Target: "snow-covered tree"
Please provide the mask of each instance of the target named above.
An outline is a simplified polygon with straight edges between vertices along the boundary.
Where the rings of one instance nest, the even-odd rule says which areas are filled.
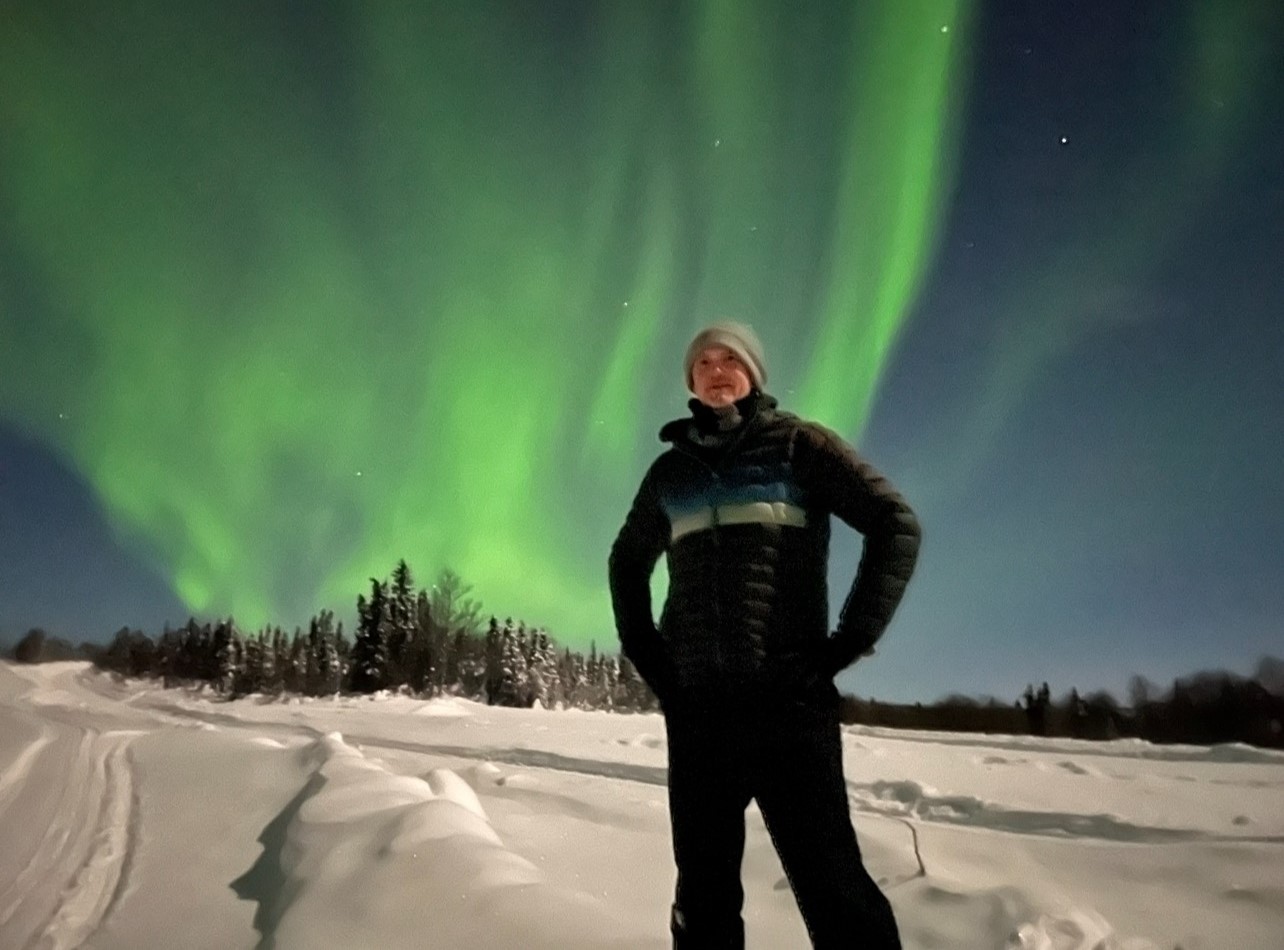
[[[213,684],[220,692],[231,693],[242,672],[243,654],[241,638],[231,618],[219,623],[214,633],[214,650],[217,661],[217,675]]]
[[[532,638],[532,649],[529,675],[532,698],[546,708],[552,708],[556,703],[564,701],[561,688],[556,650],[547,633],[542,628],[536,630]]]
[[[619,677],[621,701],[616,705],[634,711],[651,711],[659,708],[658,700],[627,657],[621,656]]]
[[[276,651],[276,640],[266,627],[258,635],[257,639],[259,643],[260,667],[259,677],[262,691],[269,693],[279,692],[281,687],[279,672],[279,666]]]
[[[501,631],[501,646],[498,690],[496,704],[508,706],[529,706],[529,682],[527,661],[512,618],[508,618]]]
[[[289,669],[289,643],[281,627],[277,626],[271,632],[270,645],[270,653],[272,664],[272,674],[269,681],[271,689],[275,692],[287,691],[292,688],[289,683],[291,676]]]
[[[242,642],[243,661],[241,671],[234,684],[234,694],[239,696],[263,691],[263,672],[264,646],[260,637],[246,636]]]
[[[291,640],[290,657],[290,664],[295,681],[300,684],[299,688],[300,692],[305,692],[306,688],[308,663],[308,644],[306,636],[300,627],[296,627]]]
[[[567,649],[564,653],[559,668],[559,677],[563,687],[566,705],[578,708],[589,708],[589,698],[587,665],[582,654]]]
[[[485,642],[471,636],[461,629],[455,632],[448,660],[446,688],[456,690],[462,695],[472,698],[487,700],[486,682]]]
[[[606,654],[599,658],[597,691],[600,697],[600,708],[611,710],[615,708],[619,690],[619,657],[614,654]]]
[[[336,632],[333,612],[323,609],[318,616],[314,618],[310,629],[308,665],[309,691],[311,695],[333,695],[340,687],[342,666],[336,644]]]
[[[339,685],[336,689],[341,688],[341,684],[347,681],[350,662],[350,656],[352,647],[345,635],[342,621],[339,621],[336,628],[335,639],[335,647],[337,654],[339,674],[338,679]]]

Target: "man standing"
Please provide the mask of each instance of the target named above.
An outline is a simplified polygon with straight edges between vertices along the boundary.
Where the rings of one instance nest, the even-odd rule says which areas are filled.
[[[689,345],[684,362],[692,415],[665,424],[659,437],[672,445],[648,469],[610,554],[609,573],[614,613],[622,649],[662,702],[668,735],[670,812],[677,879],[670,924],[675,948],[743,948],[741,864],[745,837],[745,808],[756,798],[815,947],[900,948],[892,907],[864,868],[851,822],[842,767],[835,674],[872,650],[901,599],[916,562],[921,533],[916,517],[895,489],[834,432],[782,410],[765,390],[766,372],[761,344],[748,326],[722,321],[699,332]],[[859,568],[832,637],[829,633],[827,569],[831,513],[865,537]],[[649,581],[660,554],[667,554],[669,590],[658,626],[653,617]]]

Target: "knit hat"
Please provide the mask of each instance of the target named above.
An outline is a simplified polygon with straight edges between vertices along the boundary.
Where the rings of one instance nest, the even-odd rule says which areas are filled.
[[[747,325],[732,321],[720,321],[701,330],[693,339],[687,349],[684,362],[685,377],[688,389],[694,392],[693,369],[695,361],[704,349],[711,346],[723,346],[734,352],[747,368],[753,387],[762,392],[767,378],[761,342],[752,328]]]

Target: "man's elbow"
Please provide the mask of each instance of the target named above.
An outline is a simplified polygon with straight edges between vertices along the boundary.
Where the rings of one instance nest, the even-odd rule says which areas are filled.
[[[655,560],[649,557],[646,551],[638,546],[621,539],[612,546],[607,562],[609,586],[614,597],[620,597],[640,586],[647,585]]]
[[[623,582],[627,581],[628,576],[633,573],[637,558],[624,543],[622,539],[617,539],[611,548],[607,560],[608,576],[612,588]]]
[[[890,538],[890,547],[894,557],[903,562],[907,562],[911,569],[917,559],[922,541],[922,525],[916,514],[904,500],[898,497],[887,520],[887,532]]]

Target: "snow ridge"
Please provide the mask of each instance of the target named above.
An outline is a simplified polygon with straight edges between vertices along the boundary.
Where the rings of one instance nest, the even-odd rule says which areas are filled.
[[[1196,841],[1251,841],[1267,844],[1284,844],[1284,836],[1274,835],[1249,836],[1216,834],[1205,830],[1140,825],[1106,813],[1088,814],[1010,808],[969,795],[945,795],[914,780],[882,780],[866,783],[848,781],[848,799],[853,808],[859,811],[891,817],[915,818],[921,821],[971,826],[1018,834],[1072,837],[1116,842],[1157,843]]]
[[[340,733],[329,733],[302,751],[314,770],[300,794],[273,824],[284,823],[284,835],[266,829],[260,839],[266,847],[255,868],[241,880],[242,893],[261,902],[256,921],[262,950],[332,946],[382,948],[431,942],[433,947],[523,946],[533,950],[624,946],[610,936],[614,928],[610,912],[591,896],[552,885],[534,864],[505,847],[471,786],[451,769],[435,769],[423,777],[397,775],[344,741]],[[560,921],[556,938],[532,930],[529,922],[552,915]]]

